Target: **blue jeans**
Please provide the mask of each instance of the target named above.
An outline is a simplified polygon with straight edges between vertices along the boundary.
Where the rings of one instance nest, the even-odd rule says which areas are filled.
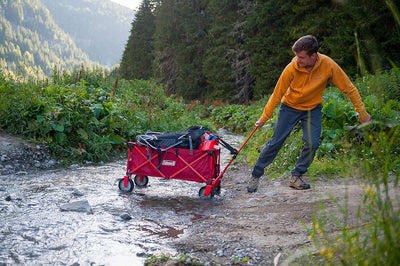
[[[264,169],[273,161],[284,143],[287,137],[298,122],[301,121],[302,133],[303,131],[302,138],[304,142],[302,151],[295,168],[291,173],[293,175],[300,176],[306,172],[313,160],[316,152],[320,144],[319,140],[321,133],[321,111],[322,107],[321,104],[311,110],[305,111],[297,110],[281,103],[272,138],[267,142],[262,150],[256,163],[253,168],[252,175],[257,178],[261,177],[264,173]]]

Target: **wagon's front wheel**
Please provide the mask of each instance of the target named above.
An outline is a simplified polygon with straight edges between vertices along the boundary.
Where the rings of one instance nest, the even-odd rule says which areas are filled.
[[[139,176],[141,175],[135,175],[134,179],[134,183],[139,187],[143,187],[147,186],[149,180],[148,176],[143,176],[145,175]]]
[[[209,194],[206,197],[205,194],[206,190],[206,186],[204,186],[200,188],[199,193],[199,197],[202,199],[209,199],[213,198],[214,194],[213,196],[213,191],[211,190]]]
[[[132,180],[131,179],[127,179],[126,187],[125,185],[124,179],[126,178],[122,178],[122,180],[121,178],[118,184],[119,189],[123,192],[132,192],[133,188],[134,188],[134,184]]]

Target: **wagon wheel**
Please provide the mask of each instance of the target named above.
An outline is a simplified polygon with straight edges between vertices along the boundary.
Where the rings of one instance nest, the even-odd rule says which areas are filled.
[[[134,179],[134,183],[139,187],[143,187],[147,186],[149,180],[148,176],[142,175],[144,176],[136,175],[135,175]]]
[[[214,191],[212,189],[210,192],[207,196],[204,195],[206,190],[206,186],[204,186],[200,188],[199,193],[199,197],[202,199],[212,199],[214,195]]]
[[[128,179],[127,185],[125,188],[124,183],[124,178],[120,179],[120,180],[118,184],[119,189],[123,192],[132,192],[133,188],[134,188],[134,184],[132,180],[130,179]]]
[[[221,184],[218,184],[216,188],[213,189],[214,196],[215,195],[220,195],[221,191]]]

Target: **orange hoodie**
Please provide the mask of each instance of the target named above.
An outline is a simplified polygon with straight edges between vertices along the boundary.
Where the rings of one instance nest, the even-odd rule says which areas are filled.
[[[282,73],[275,87],[274,91],[265,107],[260,121],[265,122],[270,119],[274,110],[278,105],[280,101],[288,106],[298,110],[310,110],[314,108],[322,102],[322,95],[327,83],[328,79],[349,98],[361,118],[368,116],[358,91],[345,73],[332,59],[325,55],[318,53],[317,61],[313,69],[309,73],[303,68],[298,67],[295,56],[292,60],[286,67]]]

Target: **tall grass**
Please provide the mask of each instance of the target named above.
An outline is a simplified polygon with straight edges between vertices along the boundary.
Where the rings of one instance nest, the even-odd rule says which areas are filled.
[[[348,201],[359,200],[346,198],[343,204],[338,203],[332,196],[331,200],[335,203],[340,215],[335,214],[327,209],[322,202],[318,212],[314,215],[312,228],[306,227],[312,244],[306,256],[299,257],[293,256],[286,262],[290,263],[332,265],[398,265],[400,261],[400,210],[399,172],[400,160],[398,154],[397,144],[400,134],[400,128],[396,127],[387,131],[383,131],[364,143],[360,148],[368,151],[358,160],[349,160],[352,164],[342,165],[344,175],[348,177],[354,176],[355,171],[361,177],[363,191],[362,196],[356,217],[350,217],[347,206]]]

